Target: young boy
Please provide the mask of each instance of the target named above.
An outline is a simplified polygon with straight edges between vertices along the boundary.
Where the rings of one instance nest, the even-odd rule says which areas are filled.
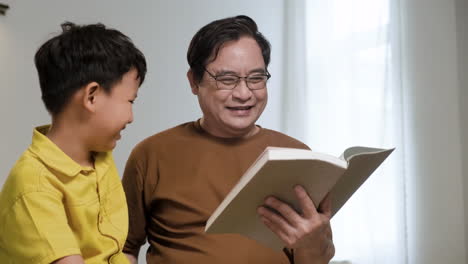
[[[62,33],[43,44],[35,54],[35,62],[39,77],[43,101],[52,118],[52,125],[34,128],[32,143],[13,167],[0,194],[0,263],[129,263],[122,250],[128,232],[128,215],[125,197],[111,152],[120,136],[120,132],[133,120],[132,105],[137,96],[138,87],[143,83],[146,72],[146,62],[143,54],[136,48],[128,37],[116,30],[107,28],[101,24],[78,26],[71,23],[64,23]]]

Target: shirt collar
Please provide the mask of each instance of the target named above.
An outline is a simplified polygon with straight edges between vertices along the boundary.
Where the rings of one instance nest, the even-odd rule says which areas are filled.
[[[97,153],[95,157],[95,169],[86,166],[82,166],[76,162],[67,155],[54,143],[46,136],[46,134],[50,128],[50,125],[45,125],[34,128],[32,142],[29,148],[30,151],[37,155],[40,160],[49,167],[67,176],[72,177],[76,176],[81,172],[91,172],[95,170],[99,172],[99,174],[104,173],[108,170],[109,166],[113,160],[112,157],[111,152],[107,152]]]

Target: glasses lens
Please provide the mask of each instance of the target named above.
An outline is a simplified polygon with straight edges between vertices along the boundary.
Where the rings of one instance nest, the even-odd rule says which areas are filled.
[[[252,90],[256,90],[265,88],[268,77],[265,75],[255,75],[247,77],[247,79],[248,87]]]
[[[246,77],[241,77],[234,75],[228,75],[218,76],[215,78],[217,85],[218,89],[225,90],[231,90],[235,88],[238,84],[240,81],[240,79],[245,79],[247,85],[249,89],[253,90],[257,90],[262,89],[266,87],[266,83],[269,77],[269,75],[261,74],[256,74]]]
[[[220,76],[216,78],[217,84],[219,89],[234,89],[237,84],[239,80],[239,77],[235,76],[226,75],[224,76]]]

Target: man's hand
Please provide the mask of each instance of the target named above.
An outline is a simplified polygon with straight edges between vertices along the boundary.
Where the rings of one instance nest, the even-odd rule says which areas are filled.
[[[273,197],[269,197],[265,200],[265,204],[279,213],[276,213],[263,206],[258,208],[258,213],[263,223],[277,235],[286,244],[288,248],[294,249],[294,258],[296,263],[328,263],[335,253],[335,248],[332,239],[332,232],[330,224],[331,212],[331,199],[327,195],[321,203],[318,210],[302,186],[297,186],[294,188],[297,199],[300,205],[302,214],[298,213],[288,205]]]
[[[126,253],[124,253],[125,255],[129,260],[131,264],[137,264],[138,262],[137,257],[134,256],[130,254]]]

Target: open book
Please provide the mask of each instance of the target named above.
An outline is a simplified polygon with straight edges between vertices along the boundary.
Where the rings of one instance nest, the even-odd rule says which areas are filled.
[[[395,149],[382,149],[362,147],[351,147],[345,150],[340,158],[327,154],[301,149],[267,147],[241,178],[213,213],[206,223],[205,229],[206,233],[236,233],[244,235],[280,251],[284,247],[284,243],[262,223],[257,214],[257,208],[263,204],[266,197],[272,195],[292,206],[296,211],[300,210],[293,188],[297,185],[301,185],[305,188],[315,205],[318,206],[327,193],[331,191],[332,207],[332,217],[337,212],[374,171],[391,153]]]

